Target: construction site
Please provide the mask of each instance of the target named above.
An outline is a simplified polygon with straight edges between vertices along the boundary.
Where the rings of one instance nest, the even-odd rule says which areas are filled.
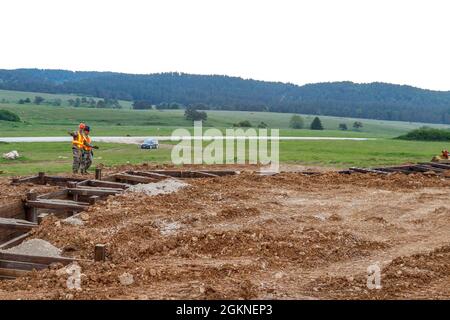
[[[188,165],[179,167],[147,164],[97,168],[94,175],[49,175],[42,171],[33,176],[0,179],[0,299],[339,299],[450,299],[450,263],[450,164],[431,162],[387,167],[335,170],[282,165],[280,173],[267,174],[257,165]],[[368,287],[368,268],[374,265],[380,268],[380,285],[375,288]],[[72,272],[74,264],[79,267],[79,275]],[[79,283],[74,289],[68,283]]]

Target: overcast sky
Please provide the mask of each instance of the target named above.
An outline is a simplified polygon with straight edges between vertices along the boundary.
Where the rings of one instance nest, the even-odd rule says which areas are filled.
[[[356,82],[381,81],[441,90],[450,90],[450,1],[441,0],[365,0],[312,0],[308,1],[270,0],[106,0],[0,0],[0,68],[8,69],[30,67],[58,69],[111,71],[135,73],[146,73],[175,71],[200,74],[223,74],[265,80],[288,82],[299,84],[315,82],[350,80]]]

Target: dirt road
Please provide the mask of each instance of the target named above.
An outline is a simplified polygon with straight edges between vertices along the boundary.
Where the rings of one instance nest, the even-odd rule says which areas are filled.
[[[91,259],[95,243],[106,243],[108,250],[108,263],[82,263],[82,291],[71,291],[66,288],[67,275],[53,270],[33,273],[32,277],[0,282],[0,298],[80,299],[160,299],[177,298],[198,299],[221,298],[266,299],[320,299],[324,298],[355,299],[450,298],[449,282],[450,278],[450,180],[418,174],[382,176],[372,175],[342,175],[331,172],[313,176],[286,172],[269,178],[243,172],[240,176],[185,180],[191,185],[174,193],[153,196],[131,193],[109,198],[106,202],[89,208],[85,226],[74,226],[59,223],[55,218],[48,219],[34,232],[33,237],[43,239],[64,250],[65,255]],[[381,289],[367,289],[367,267],[374,264],[381,266]],[[122,285],[118,277],[126,273],[133,275],[132,285]]]

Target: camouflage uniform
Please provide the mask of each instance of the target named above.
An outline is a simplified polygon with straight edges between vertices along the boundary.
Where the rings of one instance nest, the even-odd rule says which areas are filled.
[[[87,173],[87,171],[90,167],[92,165],[93,153],[94,152],[90,151],[83,150],[82,153],[81,172],[82,173]]]
[[[92,164],[93,154],[93,150],[92,152],[93,147],[91,143],[92,141],[90,135],[89,137],[89,133],[85,133],[84,138],[82,152],[82,154],[81,173],[86,174],[88,169]]]
[[[73,160],[72,171],[76,174],[80,168],[82,161],[83,144],[84,140],[84,136],[82,132],[78,131],[71,134],[73,138],[72,143]]]

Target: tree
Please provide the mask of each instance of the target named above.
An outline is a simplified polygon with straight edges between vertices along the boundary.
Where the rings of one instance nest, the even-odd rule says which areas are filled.
[[[233,124],[233,127],[244,127],[248,128],[253,126],[252,125],[249,120],[243,120],[245,121],[241,121],[237,123]]]
[[[40,105],[45,99],[43,97],[39,96],[35,96],[34,101],[34,102],[36,105]]]
[[[293,115],[290,120],[290,127],[294,129],[302,129],[304,126],[304,122],[303,118],[299,115]]]
[[[21,99],[18,101],[18,104],[25,104],[25,100]]]
[[[152,109],[152,103],[150,101],[142,100],[136,100],[138,101],[134,101],[132,105],[133,109],[140,110],[148,109]]]
[[[189,107],[185,109],[185,111],[184,115],[187,120],[196,121],[206,121],[207,117],[207,116],[206,112],[202,111],[199,111],[192,107]]]
[[[96,106],[96,108],[105,108],[106,106],[106,104],[104,100],[98,100]]]
[[[268,125],[264,122],[263,121],[258,124],[258,128],[268,128]]]
[[[348,128],[346,124],[344,123],[340,123],[339,125],[339,129],[342,130],[348,130]]]
[[[10,89],[29,92],[76,93],[83,97],[96,97],[96,99],[144,100],[151,101],[153,105],[176,102],[184,106],[193,105],[195,109],[206,111],[197,104],[207,104],[209,108],[223,110],[262,111],[281,112],[295,114],[311,114],[343,117],[422,122],[450,124],[450,93],[424,90],[408,86],[403,86],[381,83],[359,84],[348,82],[336,82],[312,84],[301,86],[276,82],[268,82],[217,75],[194,75],[178,73],[162,73],[145,75],[90,72],[74,72],[58,70],[21,69],[19,70],[0,70],[0,89]],[[347,124],[349,130],[352,129],[353,120]],[[305,120],[305,128],[311,124]],[[30,96],[32,101],[34,96]]]
[[[323,130],[323,127],[321,121],[318,117],[315,117],[312,122],[310,128],[312,130]]]
[[[28,97],[23,101],[26,103],[31,103],[30,97],[29,99]]]
[[[356,130],[358,130],[363,127],[363,126],[362,122],[358,121],[355,121],[353,124],[353,128]]]
[[[16,114],[8,110],[0,110],[0,120],[15,122],[20,122],[20,117]]]

